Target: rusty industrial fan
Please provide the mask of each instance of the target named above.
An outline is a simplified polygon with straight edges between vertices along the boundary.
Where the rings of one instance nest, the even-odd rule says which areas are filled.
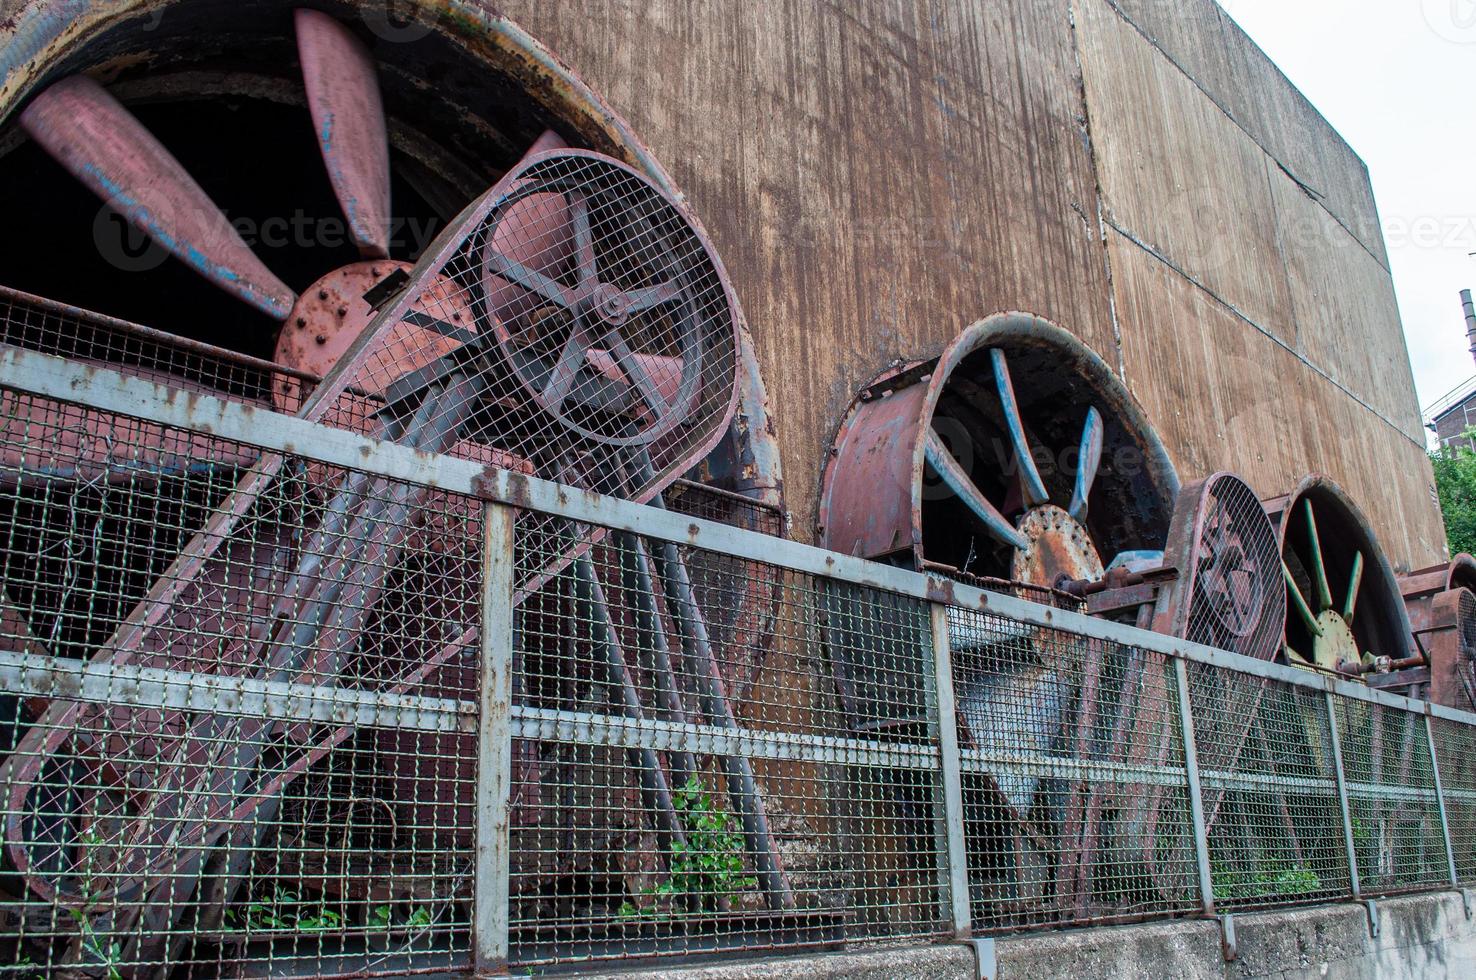
[[[1393,676],[1391,686],[1444,705],[1467,710],[1476,710],[1476,590],[1476,559],[1467,554],[1459,554],[1447,562],[1400,577],[1399,582],[1416,644],[1428,666],[1408,668],[1403,677]]]
[[[1290,494],[1265,502],[1277,525],[1288,598],[1288,620],[1282,657],[1289,663],[1347,677],[1363,677],[1415,666],[1410,624],[1394,574],[1368,522],[1343,489],[1326,477],[1310,476],[1302,480]]]
[[[937,359],[898,366],[865,387],[839,430],[825,477],[821,507],[822,541],[833,550],[1051,591],[1066,581],[1099,578],[1105,566],[1126,553],[1160,551],[1179,483],[1165,450],[1135,402],[1105,363],[1069,332],[1036,316],[1015,313],[993,316],[964,330]]]
[[[1277,525],[1288,601],[1287,625],[1282,653],[1285,663],[1378,688],[1407,684],[1408,672],[1425,666],[1425,655],[1419,654],[1398,583],[1367,519],[1342,488],[1325,476],[1307,476],[1288,494],[1266,502]],[[1404,786],[1416,777],[1428,756],[1419,716],[1352,699],[1339,699],[1335,705],[1339,734],[1346,742],[1374,746],[1369,755],[1344,756],[1349,779]],[[1399,861],[1419,857],[1421,836],[1431,833],[1432,814],[1425,808],[1379,799],[1355,801],[1353,819],[1365,829],[1356,837],[1360,879],[1370,889],[1390,883]],[[1332,772],[1327,725],[1320,704],[1288,707],[1282,726],[1285,742],[1279,767],[1283,773],[1327,776]],[[1328,827],[1302,827],[1289,817],[1284,835],[1299,855],[1323,843]]]
[[[821,511],[823,542],[831,548],[946,574],[970,583],[1073,607],[1080,603],[1065,587],[1102,580],[1108,566],[1159,564],[1179,486],[1162,445],[1132,398],[1103,361],[1062,328],[1025,314],[1003,314],[972,325],[933,360],[896,367],[865,388],[840,429],[826,474]],[[1094,753],[1117,752],[1104,738],[1115,726],[1136,729],[1129,689],[1153,673],[1090,644],[1084,658],[1043,632],[961,620],[951,624],[961,743],[987,756],[1026,754],[1043,758],[1069,750],[1072,741],[1090,741]],[[1089,822],[1098,841],[1122,808],[1118,802],[1076,793],[1060,779],[986,771],[968,778],[966,807],[979,882],[985,906],[1017,903],[1039,888],[1037,864],[1057,859],[1039,842],[1042,823],[1070,822],[1077,841]],[[914,608],[836,592],[827,605],[827,648],[842,704],[856,728],[908,739],[925,730],[925,698],[904,661],[887,655],[890,640],[924,642],[927,626]],[[1161,748],[1147,735],[1117,738],[1116,746],[1152,754]],[[1101,848],[1085,842],[1079,852],[1058,859],[1086,869]],[[1033,900],[1074,903],[1073,896],[1033,894]],[[900,783],[895,794],[905,805],[917,794]],[[1141,824],[1151,838],[1151,805]]]
[[[1151,626],[1155,631],[1258,659],[1270,660],[1279,650],[1287,612],[1274,527],[1249,484],[1232,473],[1219,473],[1184,487],[1176,502],[1162,562],[1141,558],[1093,583],[1072,583],[1071,592],[1084,595],[1092,612]],[[1082,667],[1081,694],[1069,735],[1072,752],[1116,764],[1153,767],[1167,764],[1177,749],[1179,734],[1171,664],[1167,657],[1132,647],[1090,644]],[[1158,821],[1166,796],[1161,786],[1130,784],[1114,787],[1079,781],[1067,797],[1065,839],[1081,843],[1061,858],[1065,867],[1063,903],[1078,917],[1092,909],[1093,871],[1109,864],[1145,867],[1164,894],[1182,887],[1183,841],[1163,838]],[[1255,725],[1259,698],[1250,698],[1236,716],[1212,713],[1196,719],[1202,735],[1201,762],[1208,767],[1232,767],[1244,744],[1262,738]],[[1205,701],[1213,700],[1218,674],[1196,672],[1193,679]],[[1212,823],[1221,795],[1212,788],[1206,805]]]
[[[95,82],[77,75],[37,95],[21,118],[27,132],[78,179],[220,289],[282,322],[269,397],[277,408],[428,451],[453,454],[647,502],[719,442],[734,408],[736,306],[718,260],[684,209],[642,175],[601,154],[566,150],[552,133],[437,237],[415,266],[389,259],[389,179],[374,63],[346,28],[318,12],[298,11],[296,25],[307,99],[334,190],[364,261],[333,270],[297,296],[262,264],[170,152]],[[474,513],[464,504],[409,486],[309,466],[90,412],[76,438],[75,411],[35,402],[9,418],[7,446],[31,445],[3,460],[12,475],[40,454],[49,464],[27,475],[46,493],[82,481],[172,481],[207,472],[211,491],[169,516],[201,532],[180,538],[147,580],[95,581],[121,595],[116,617],[89,615],[86,635],[69,630],[65,600],[38,587],[24,601],[56,622],[49,635],[113,663],[467,697],[474,673],[463,666],[476,638],[475,587],[431,597],[438,581],[476,582]],[[33,892],[82,911],[110,906],[109,931],[135,933],[130,956],[159,957],[192,906],[226,901],[256,834],[272,826],[286,788],[359,733],[350,725],[286,730],[286,747],[262,752],[271,722],[202,711],[153,712],[39,701],[5,766],[7,856]],[[730,727],[734,717],[683,556],[553,521],[520,520],[518,601],[530,615],[595,623],[590,662],[627,715],[643,712],[621,644],[678,651],[704,685],[688,714]],[[769,904],[782,907],[788,892],[747,760],[719,759]],[[454,787],[463,750],[383,774],[409,793],[409,823],[466,833],[469,799],[412,797],[428,776]],[[655,824],[672,833],[667,771],[652,753],[630,757]],[[106,854],[86,857],[107,890],[78,892],[82,828],[108,837]],[[202,390],[198,381],[112,358],[90,358],[171,386]],[[537,746],[523,746],[512,777],[536,796]],[[608,611],[640,600],[651,605],[636,627]],[[100,780],[78,789],[70,774],[101,759]],[[16,636],[32,631],[8,602],[5,621]],[[579,583],[573,595],[547,593],[554,577]],[[412,756],[379,731],[385,755]],[[600,567],[625,567],[616,582],[601,582]],[[661,713],[684,707],[671,690]],[[68,954],[85,969],[85,943]],[[106,320],[74,310],[77,322]]]

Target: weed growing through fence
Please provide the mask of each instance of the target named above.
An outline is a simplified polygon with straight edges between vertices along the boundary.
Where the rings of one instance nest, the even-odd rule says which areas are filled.
[[[1291,898],[1315,893],[1323,889],[1321,879],[1312,869],[1299,865],[1288,865],[1277,862],[1272,862],[1251,871],[1241,871],[1217,866],[1213,870],[1213,889],[1216,900],[1242,900]]]
[[[248,904],[242,921],[247,931],[284,931],[315,932],[339,928],[342,924],[342,918],[338,913],[321,905],[311,906],[301,901],[298,895],[293,891],[277,886],[270,898],[259,899]],[[227,921],[234,921],[234,912],[227,911]]]
[[[642,908],[627,900],[620,907],[621,917],[670,915],[670,906],[686,902],[704,911],[714,910],[721,901],[757,885],[757,879],[745,873],[743,862],[744,844],[737,820],[706,793],[699,779],[694,775],[672,795],[673,804],[682,823],[685,841],[672,843],[669,861],[669,875],[665,881],[644,891],[643,895],[654,900],[650,907]]]
[[[104,841],[94,829],[89,829],[82,837],[82,861],[80,889],[82,900],[81,907],[68,909],[69,914],[78,927],[83,951],[92,958],[92,964],[104,968],[106,980],[122,980],[122,975],[118,967],[122,959],[122,945],[115,941],[104,944],[103,939],[96,934],[91,922],[91,916],[97,904],[94,865],[96,852],[103,846]]]

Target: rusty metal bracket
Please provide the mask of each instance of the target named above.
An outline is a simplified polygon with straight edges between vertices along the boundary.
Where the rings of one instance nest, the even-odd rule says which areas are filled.
[[[402,268],[396,268],[362,295],[362,298],[376,314],[380,309],[403,290],[410,280],[409,273]]]
[[[869,401],[882,397],[930,378],[938,363],[938,358],[934,358],[903,367],[897,371],[886,375],[860,391],[859,396],[860,401]]]

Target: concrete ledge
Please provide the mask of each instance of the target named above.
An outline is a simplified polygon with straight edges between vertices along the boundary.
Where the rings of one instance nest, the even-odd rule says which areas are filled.
[[[1396,980],[1408,978],[1476,976],[1476,923],[1467,918],[1460,893],[1445,892],[1378,900],[1380,935],[1371,937],[1367,909],[1361,903],[1235,915],[1237,955],[1233,962],[1224,961],[1218,922],[1190,920],[1000,937],[995,943],[1000,979],[1065,976],[1082,980],[1155,980],[1167,976],[1197,980],[1308,980],[1327,977]],[[638,976],[668,980],[793,980],[797,977],[873,980],[976,980],[973,949],[958,943],[828,953],[663,969],[599,974],[613,980]]]
[[[960,944],[940,944],[929,946],[912,946],[772,958],[742,963],[738,962],[640,972],[629,971],[595,975],[606,980],[631,980],[634,976],[653,980],[795,980],[799,978],[829,980],[975,980],[975,957],[971,947]]]

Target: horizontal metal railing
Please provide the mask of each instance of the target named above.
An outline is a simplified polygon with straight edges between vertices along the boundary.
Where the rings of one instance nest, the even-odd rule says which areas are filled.
[[[590,959],[928,937],[1359,897],[1468,881],[1463,869],[1476,869],[1476,715],[713,522],[593,494],[507,470],[428,453],[209,395],[173,390],[152,379],[16,348],[0,348],[0,389],[480,501],[483,557],[476,699],[0,652],[0,677],[7,692],[99,704],[269,720],[289,730],[295,724],[476,735],[475,842],[463,967],[487,973],[520,962],[536,968]],[[773,599],[789,655],[852,668],[861,709],[786,704],[778,693],[759,696],[753,717],[704,709],[705,721],[626,711],[558,708],[529,703],[527,688],[546,680],[530,667],[529,631],[557,632],[564,651],[640,636],[628,665],[645,664],[665,622],[687,641],[678,601],[638,604],[603,626],[581,589],[583,559],[551,568],[567,611],[544,611],[549,621],[532,627],[519,592],[516,513],[742,563],[736,575],[785,576]],[[563,805],[593,813],[635,791],[610,773],[639,766],[644,779],[681,755],[714,761],[706,770],[712,803],[681,802],[742,814],[719,837],[743,838],[742,871],[689,917],[680,894],[624,912],[534,898],[540,878],[514,866],[514,834],[529,836]],[[782,827],[806,829],[805,846],[824,854],[786,879],[800,899],[757,883],[762,835],[748,823],[743,785],[732,759],[750,767]],[[553,784],[567,799],[520,799],[515,775],[529,745],[561,745],[571,773]],[[1072,669],[1040,652],[1103,657],[1114,691],[1085,692]],[[353,952],[282,957],[277,971],[335,972]],[[888,608],[879,596],[910,602],[898,615],[915,633],[873,637]],[[644,865],[622,871],[629,881],[657,875],[669,846],[641,845]],[[813,666],[786,667],[794,684],[820,691],[827,671]],[[835,589],[857,589],[860,615],[841,614]],[[530,805],[541,815],[514,830],[513,811]],[[769,840],[793,845],[800,831],[768,831]],[[701,678],[684,674],[677,686],[690,692]],[[1283,746],[1299,745],[1299,758],[1282,758]]]

